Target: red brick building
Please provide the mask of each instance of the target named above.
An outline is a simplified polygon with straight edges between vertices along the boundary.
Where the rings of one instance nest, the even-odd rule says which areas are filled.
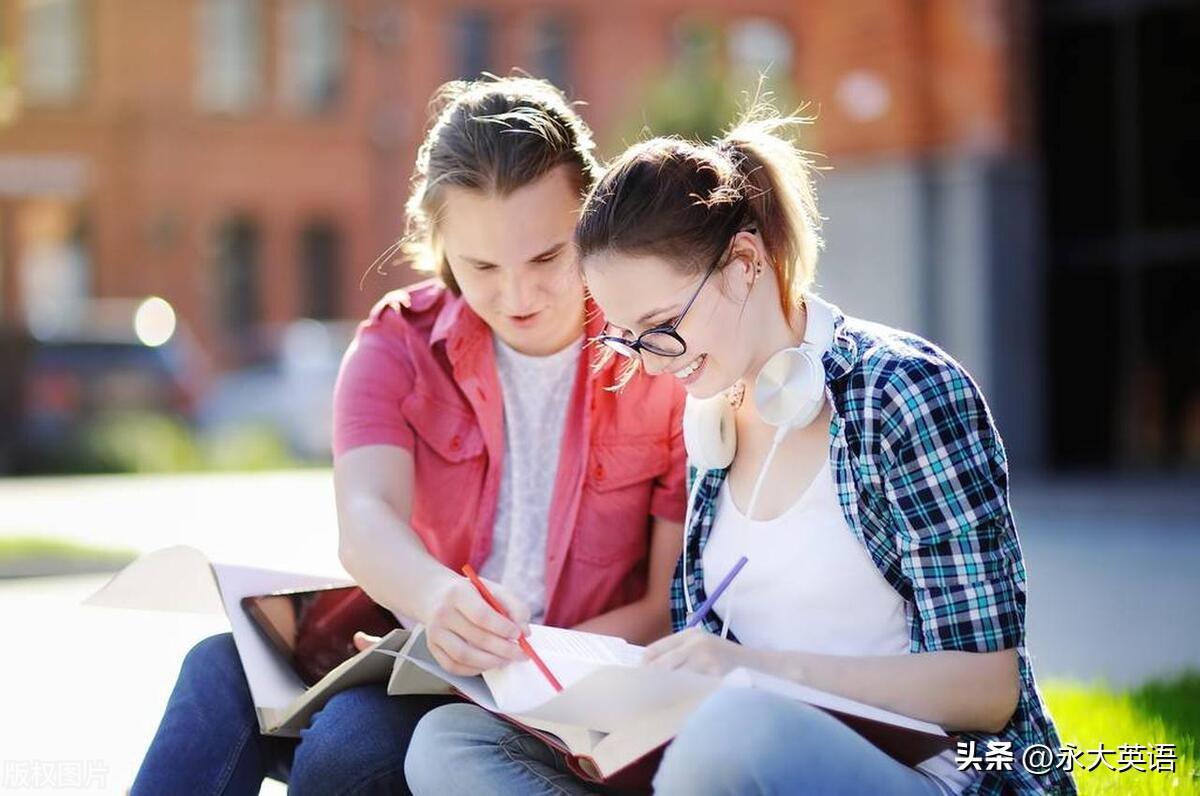
[[[1185,302],[1200,290],[1200,205],[1190,197],[1199,181],[1200,7],[1192,0],[737,0],[499,0],[441,3],[425,0],[0,0],[0,323],[32,323],[37,314],[53,316],[78,297],[161,295],[170,301],[218,361],[237,363],[253,328],[301,316],[358,318],[381,292],[410,278],[402,267],[359,283],[373,261],[400,233],[409,170],[424,127],[430,91],[447,79],[520,66],[570,89],[609,155],[635,131],[651,84],[673,69],[687,86],[697,26],[710,32],[704,55],[740,86],[768,63],[819,116],[807,143],[833,166],[818,182],[827,230],[819,287],[849,311],[927,334],[968,365],[987,391],[1015,461],[1060,467],[1158,469],[1200,462],[1200,343]]]
[[[726,33],[716,56],[749,75],[765,53],[820,110],[817,148],[834,157],[918,152],[953,143],[1006,148],[1013,138],[1008,41],[1002,3],[816,2],[612,2],[499,0],[478,8],[414,0],[3,0],[0,21],[9,84],[0,107],[0,311],[10,319],[28,310],[35,280],[22,260],[48,236],[75,245],[82,275],[44,281],[97,296],[164,295],[215,353],[234,343],[243,327],[305,316],[357,317],[391,281],[374,276],[358,287],[370,263],[399,233],[409,171],[425,122],[430,91],[447,78],[516,66],[551,77],[588,102],[585,112],[603,142],[620,120],[636,115],[641,87],[678,57],[680,30],[691,21],[708,22]]]

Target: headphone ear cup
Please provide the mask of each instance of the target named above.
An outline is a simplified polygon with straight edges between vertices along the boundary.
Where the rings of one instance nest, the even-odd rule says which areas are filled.
[[[761,418],[767,423],[778,428],[802,427],[812,422],[822,409],[825,398],[825,376],[820,353],[806,346],[802,348],[790,348],[777,352],[762,367],[756,379],[754,394],[755,406]]]
[[[689,462],[700,470],[717,470],[726,468],[732,463],[736,449],[736,426],[733,408],[722,394],[705,399],[697,399],[687,396],[683,421],[684,440]]]

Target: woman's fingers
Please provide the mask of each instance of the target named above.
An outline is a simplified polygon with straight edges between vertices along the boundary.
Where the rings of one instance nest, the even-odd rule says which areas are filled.
[[[709,673],[715,671],[714,646],[723,643],[707,632],[699,628],[692,628],[661,640],[647,649],[643,662],[652,667],[672,670],[684,668]],[[653,658],[648,654],[654,648]]]
[[[646,647],[643,653],[642,663],[649,664],[659,659],[666,654],[683,646],[693,643],[701,632],[698,628],[692,628],[662,638]]]

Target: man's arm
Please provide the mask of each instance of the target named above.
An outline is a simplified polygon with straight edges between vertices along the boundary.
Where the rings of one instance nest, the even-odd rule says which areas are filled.
[[[409,523],[412,505],[413,458],[405,448],[389,445],[369,445],[350,449],[335,458],[334,473],[339,532],[339,558],[346,569],[372,599],[390,610],[413,618],[425,625],[430,649],[441,665],[456,674],[473,674],[525,657],[514,641],[528,618],[528,609],[503,586],[489,582],[489,586],[516,622],[508,620],[489,607],[468,580],[434,559]]]

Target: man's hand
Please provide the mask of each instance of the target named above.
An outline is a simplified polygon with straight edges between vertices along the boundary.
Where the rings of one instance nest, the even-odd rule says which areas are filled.
[[[484,581],[493,595],[505,608],[511,620],[492,609],[468,579],[455,576],[433,598],[424,613],[427,644],[436,661],[452,674],[469,676],[527,658],[515,641],[522,632],[528,632],[529,609],[506,588],[491,581]]]

